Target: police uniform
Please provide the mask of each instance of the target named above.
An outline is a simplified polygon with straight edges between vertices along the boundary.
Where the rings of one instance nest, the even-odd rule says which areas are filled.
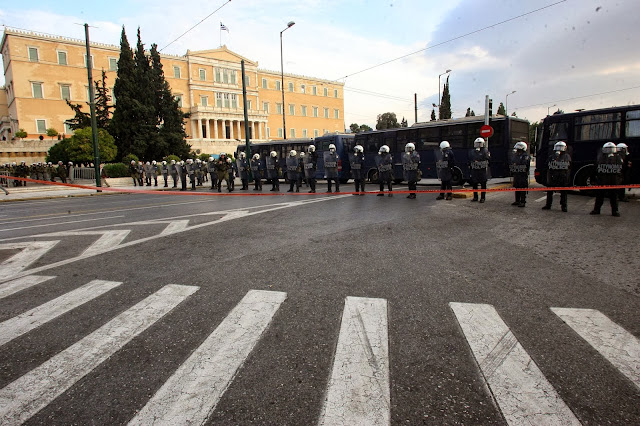
[[[524,149],[518,149],[511,159],[510,170],[513,176],[513,188],[524,189],[529,187],[530,157]],[[515,191],[515,200],[512,205],[525,208],[527,191]]]
[[[550,156],[548,160],[547,181],[547,185],[551,187],[569,187],[571,157],[568,153],[560,151],[555,151]],[[560,202],[562,211],[567,212],[568,191],[562,190],[560,193]],[[547,210],[551,208],[553,200],[553,191],[547,191],[546,205],[542,209]]]
[[[622,173],[624,161],[620,155],[616,153],[605,153],[598,158],[597,165],[597,178],[598,184],[603,186],[616,185],[620,185],[622,181]],[[618,195],[616,189],[600,189],[597,190],[594,208],[589,214],[595,215],[599,214],[605,197],[609,198],[612,212],[612,216],[620,216],[618,208]]]

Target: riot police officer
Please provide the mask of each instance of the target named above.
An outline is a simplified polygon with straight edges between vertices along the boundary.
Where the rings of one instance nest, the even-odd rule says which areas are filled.
[[[304,170],[305,176],[310,187],[309,193],[316,193],[316,182],[317,162],[317,158],[318,158],[315,145],[309,145],[307,150],[307,154],[304,158]]]
[[[151,177],[153,178],[154,182],[154,186],[158,187],[158,168],[157,161],[155,160],[153,160],[151,166]]]
[[[168,180],[169,168],[167,162],[168,161],[162,161],[161,171],[163,178],[164,182],[164,186],[165,188],[168,187]]]
[[[196,190],[196,181],[197,177],[196,172],[196,166],[194,163],[193,159],[189,158],[186,162],[185,168],[190,180],[191,188],[191,190]]]
[[[364,173],[364,148],[359,144],[354,146],[354,153],[350,154],[349,156],[351,172],[355,185],[355,192],[360,195],[364,195],[365,191]]]
[[[58,177],[60,177],[62,183],[66,183],[67,181],[68,172],[67,167],[63,164],[62,160],[58,162],[57,173]],[[24,162],[22,162],[22,165],[24,165]],[[24,181],[25,185],[26,187],[26,181],[25,183]]]
[[[512,154],[510,165],[510,170],[513,175],[513,187],[519,189],[523,188],[524,189],[528,188],[529,182],[530,158],[527,152],[527,143],[520,141],[515,144],[514,147],[515,153]],[[527,191],[515,191],[515,200],[512,205],[525,208]]]
[[[235,188],[236,167],[236,163],[234,163],[230,157],[227,157],[227,166],[229,177],[228,181],[228,185],[230,185],[230,191],[233,191]]]
[[[215,168],[217,176],[217,189],[220,193],[223,179],[226,183],[228,192],[232,192],[232,189],[229,178],[229,171],[226,154],[225,152],[221,152],[218,159],[215,164]]]
[[[181,188],[180,191],[186,191],[187,189],[187,185],[186,181],[188,172],[184,161],[179,161],[181,162],[176,163],[176,168],[177,172],[180,177],[181,184]]]
[[[169,167],[169,172],[173,181],[173,188],[176,188],[179,180],[179,175],[176,162],[175,160],[171,160]]]
[[[210,156],[207,163],[207,170],[209,174],[211,182],[211,190],[212,190],[216,189],[217,183],[217,175],[215,167],[214,157]]]
[[[379,150],[378,154],[376,157],[376,163],[378,171],[379,192],[376,196],[384,196],[384,186],[386,182],[389,191],[388,196],[393,197],[392,190],[393,159],[388,146],[386,145],[382,145]]]
[[[139,161],[138,164],[138,180],[139,186],[143,186],[143,182],[145,174],[145,167],[142,162],[143,161]]]
[[[147,161],[144,166],[143,172],[144,174],[144,178],[146,185],[147,186],[151,186],[151,176],[152,172],[151,167],[151,162]]]
[[[489,151],[484,147],[485,141],[483,138],[479,137],[474,140],[474,148],[469,151],[469,163],[472,188],[474,189],[472,202],[477,202],[484,203],[485,201],[486,192],[481,190],[480,200],[478,200],[478,185],[484,191],[487,187],[488,174],[490,155]]]
[[[131,177],[133,180],[134,186],[137,186],[138,180],[138,168],[136,164],[135,160],[131,160],[130,166],[129,166]]]
[[[323,156],[324,158],[325,178],[327,179],[328,190],[327,188],[327,193],[332,193],[332,181],[335,181],[336,192],[339,192],[338,162],[339,158],[334,144],[329,144],[329,151],[324,152]]]
[[[297,156],[297,151],[291,150],[286,160],[287,174],[287,179],[289,180],[290,186],[289,190],[286,192],[293,192],[295,185],[296,192],[299,192],[300,188],[298,183],[299,165],[299,160]]]
[[[272,188],[270,191],[279,191],[279,171],[280,165],[279,161],[277,157],[277,151],[271,151],[269,156],[266,160],[267,173],[267,177],[271,180]]]
[[[403,177],[408,181],[409,191],[416,191],[417,187],[417,182],[420,178],[420,172],[419,168],[420,164],[420,155],[416,152],[414,143],[409,142],[405,146],[405,152],[402,157],[403,171]],[[406,197],[410,199],[416,199],[416,192],[412,192]]]
[[[440,152],[436,154],[438,161],[436,162],[436,166],[441,182],[441,190],[452,190],[453,171],[455,166],[455,159],[449,143],[448,141],[442,141],[440,144]],[[441,192],[439,196],[435,199],[440,200],[444,199],[448,200],[452,200],[452,192],[445,193]]]
[[[246,156],[245,152],[240,152],[239,157],[236,162],[239,177],[241,181],[242,185],[241,190],[248,190],[249,174],[249,165]]]
[[[622,177],[622,184],[625,185],[629,184],[631,181],[631,173],[632,161],[631,163],[628,147],[625,143],[618,143],[617,146],[617,152],[623,160]],[[625,188],[620,188],[618,191],[618,195],[619,201],[628,202],[629,200],[625,193]]]
[[[257,153],[252,156],[251,162],[251,169],[254,181],[254,190],[262,190],[262,177],[261,175],[263,168],[260,158],[260,154]]]
[[[598,184],[603,186],[620,185],[622,180],[623,160],[621,156],[617,154],[617,146],[612,142],[606,142],[602,148],[602,155],[599,156],[597,162],[597,178]],[[598,215],[603,204],[605,197],[609,198],[611,206],[612,216],[619,217],[618,204],[618,194],[616,189],[599,189],[597,191],[594,209],[589,213],[593,215]]]
[[[554,150],[548,160],[547,185],[551,187],[569,187],[571,156],[566,152],[567,146],[564,141],[559,141],[554,146]],[[567,190],[560,191],[561,200],[560,201],[562,211],[567,212]],[[546,205],[541,209],[546,210],[551,209],[553,198],[553,191],[547,191]]]

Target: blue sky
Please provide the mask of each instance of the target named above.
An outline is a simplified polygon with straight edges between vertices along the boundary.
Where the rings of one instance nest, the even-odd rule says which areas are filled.
[[[378,113],[393,112],[413,123],[415,92],[418,98],[419,121],[427,120],[438,97],[438,75],[451,68],[450,80],[454,118],[462,116],[469,106],[478,114],[483,113],[485,93],[492,97],[496,106],[509,94],[508,109],[533,122],[559,107],[565,111],[640,103],[640,58],[638,44],[640,33],[640,3],[636,0],[447,0],[231,0],[183,0],[179,2],[160,0],[140,0],[100,2],[74,1],[32,1],[5,3],[0,7],[0,23],[7,26],[83,39],[83,28],[74,23],[90,23],[92,41],[118,45],[121,26],[125,25],[130,43],[134,44],[137,26],[141,27],[143,41],[147,47],[154,42],[163,47],[220,6],[225,6],[188,34],[167,48],[164,52],[183,55],[187,49],[201,50],[219,47],[220,42],[245,57],[258,61],[260,68],[280,71],[279,33],[291,19],[297,23],[284,34],[284,72],[343,81],[345,85],[345,122],[374,125]],[[362,73],[356,72],[415,51],[421,52]],[[220,38],[219,25],[221,21],[231,30]],[[458,37],[495,24],[499,24],[465,37]]]

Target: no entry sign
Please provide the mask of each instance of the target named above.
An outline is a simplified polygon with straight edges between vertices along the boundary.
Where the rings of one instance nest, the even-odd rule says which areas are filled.
[[[480,130],[480,133],[481,137],[486,138],[488,138],[492,136],[494,132],[494,129],[489,125],[483,125]]]

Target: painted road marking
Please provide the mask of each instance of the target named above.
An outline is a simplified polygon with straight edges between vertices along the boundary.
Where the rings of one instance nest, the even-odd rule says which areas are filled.
[[[450,305],[469,344],[486,382],[507,423],[511,425],[533,425],[537,424],[580,425],[580,423],[539,369],[495,310],[491,305],[481,304],[458,303],[452,302]]]
[[[55,278],[54,276],[45,276],[29,275],[18,279],[4,283],[5,284],[0,284],[0,299],[1,299],[41,283],[49,280]]]
[[[173,221],[169,223],[163,231],[162,231],[160,235],[170,235],[172,234],[181,232],[186,230],[188,226],[189,222],[188,218],[187,220],[183,220]]]
[[[0,323],[0,346],[34,329],[59,316],[97,297],[122,284],[121,282],[94,280],[83,286],[10,319]]]
[[[610,362],[640,389],[640,340],[597,310],[589,309],[557,308],[551,307],[552,311]]]
[[[0,279],[5,279],[14,276],[22,271],[54,247],[59,241],[39,241],[19,243],[0,244],[0,250],[5,249],[15,250],[16,249],[22,249],[21,251],[3,262],[0,266]]]
[[[324,404],[319,421],[320,425],[390,425],[390,392],[389,369],[387,301],[383,299],[346,297],[340,331],[330,379]]]
[[[25,226],[5,229],[0,229],[0,232],[5,232],[9,231],[26,229],[42,227],[47,227],[60,225],[67,224],[74,224],[82,222],[98,221],[103,220],[107,220],[117,218],[121,218],[125,215],[120,215],[118,216],[105,217],[90,219],[76,220],[65,222],[50,223],[38,225]]]
[[[130,341],[172,310],[199,288],[192,286],[167,285],[116,317],[100,328],[0,390],[0,425],[15,425],[22,424],[64,392]]]
[[[84,236],[101,235],[101,237],[97,240],[82,253],[81,256],[91,256],[99,254],[118,246],[129,234],[131,230],[100,230],[98,231],[72,231],[49,234],[53,236]]]
[[[287,295],[281,292],[251,290],[247,294],[214,331],[176,371],[134,418],[130,421],[129,425],[168,425],[203,424],[212,412],[234,377],[259,340]]]

